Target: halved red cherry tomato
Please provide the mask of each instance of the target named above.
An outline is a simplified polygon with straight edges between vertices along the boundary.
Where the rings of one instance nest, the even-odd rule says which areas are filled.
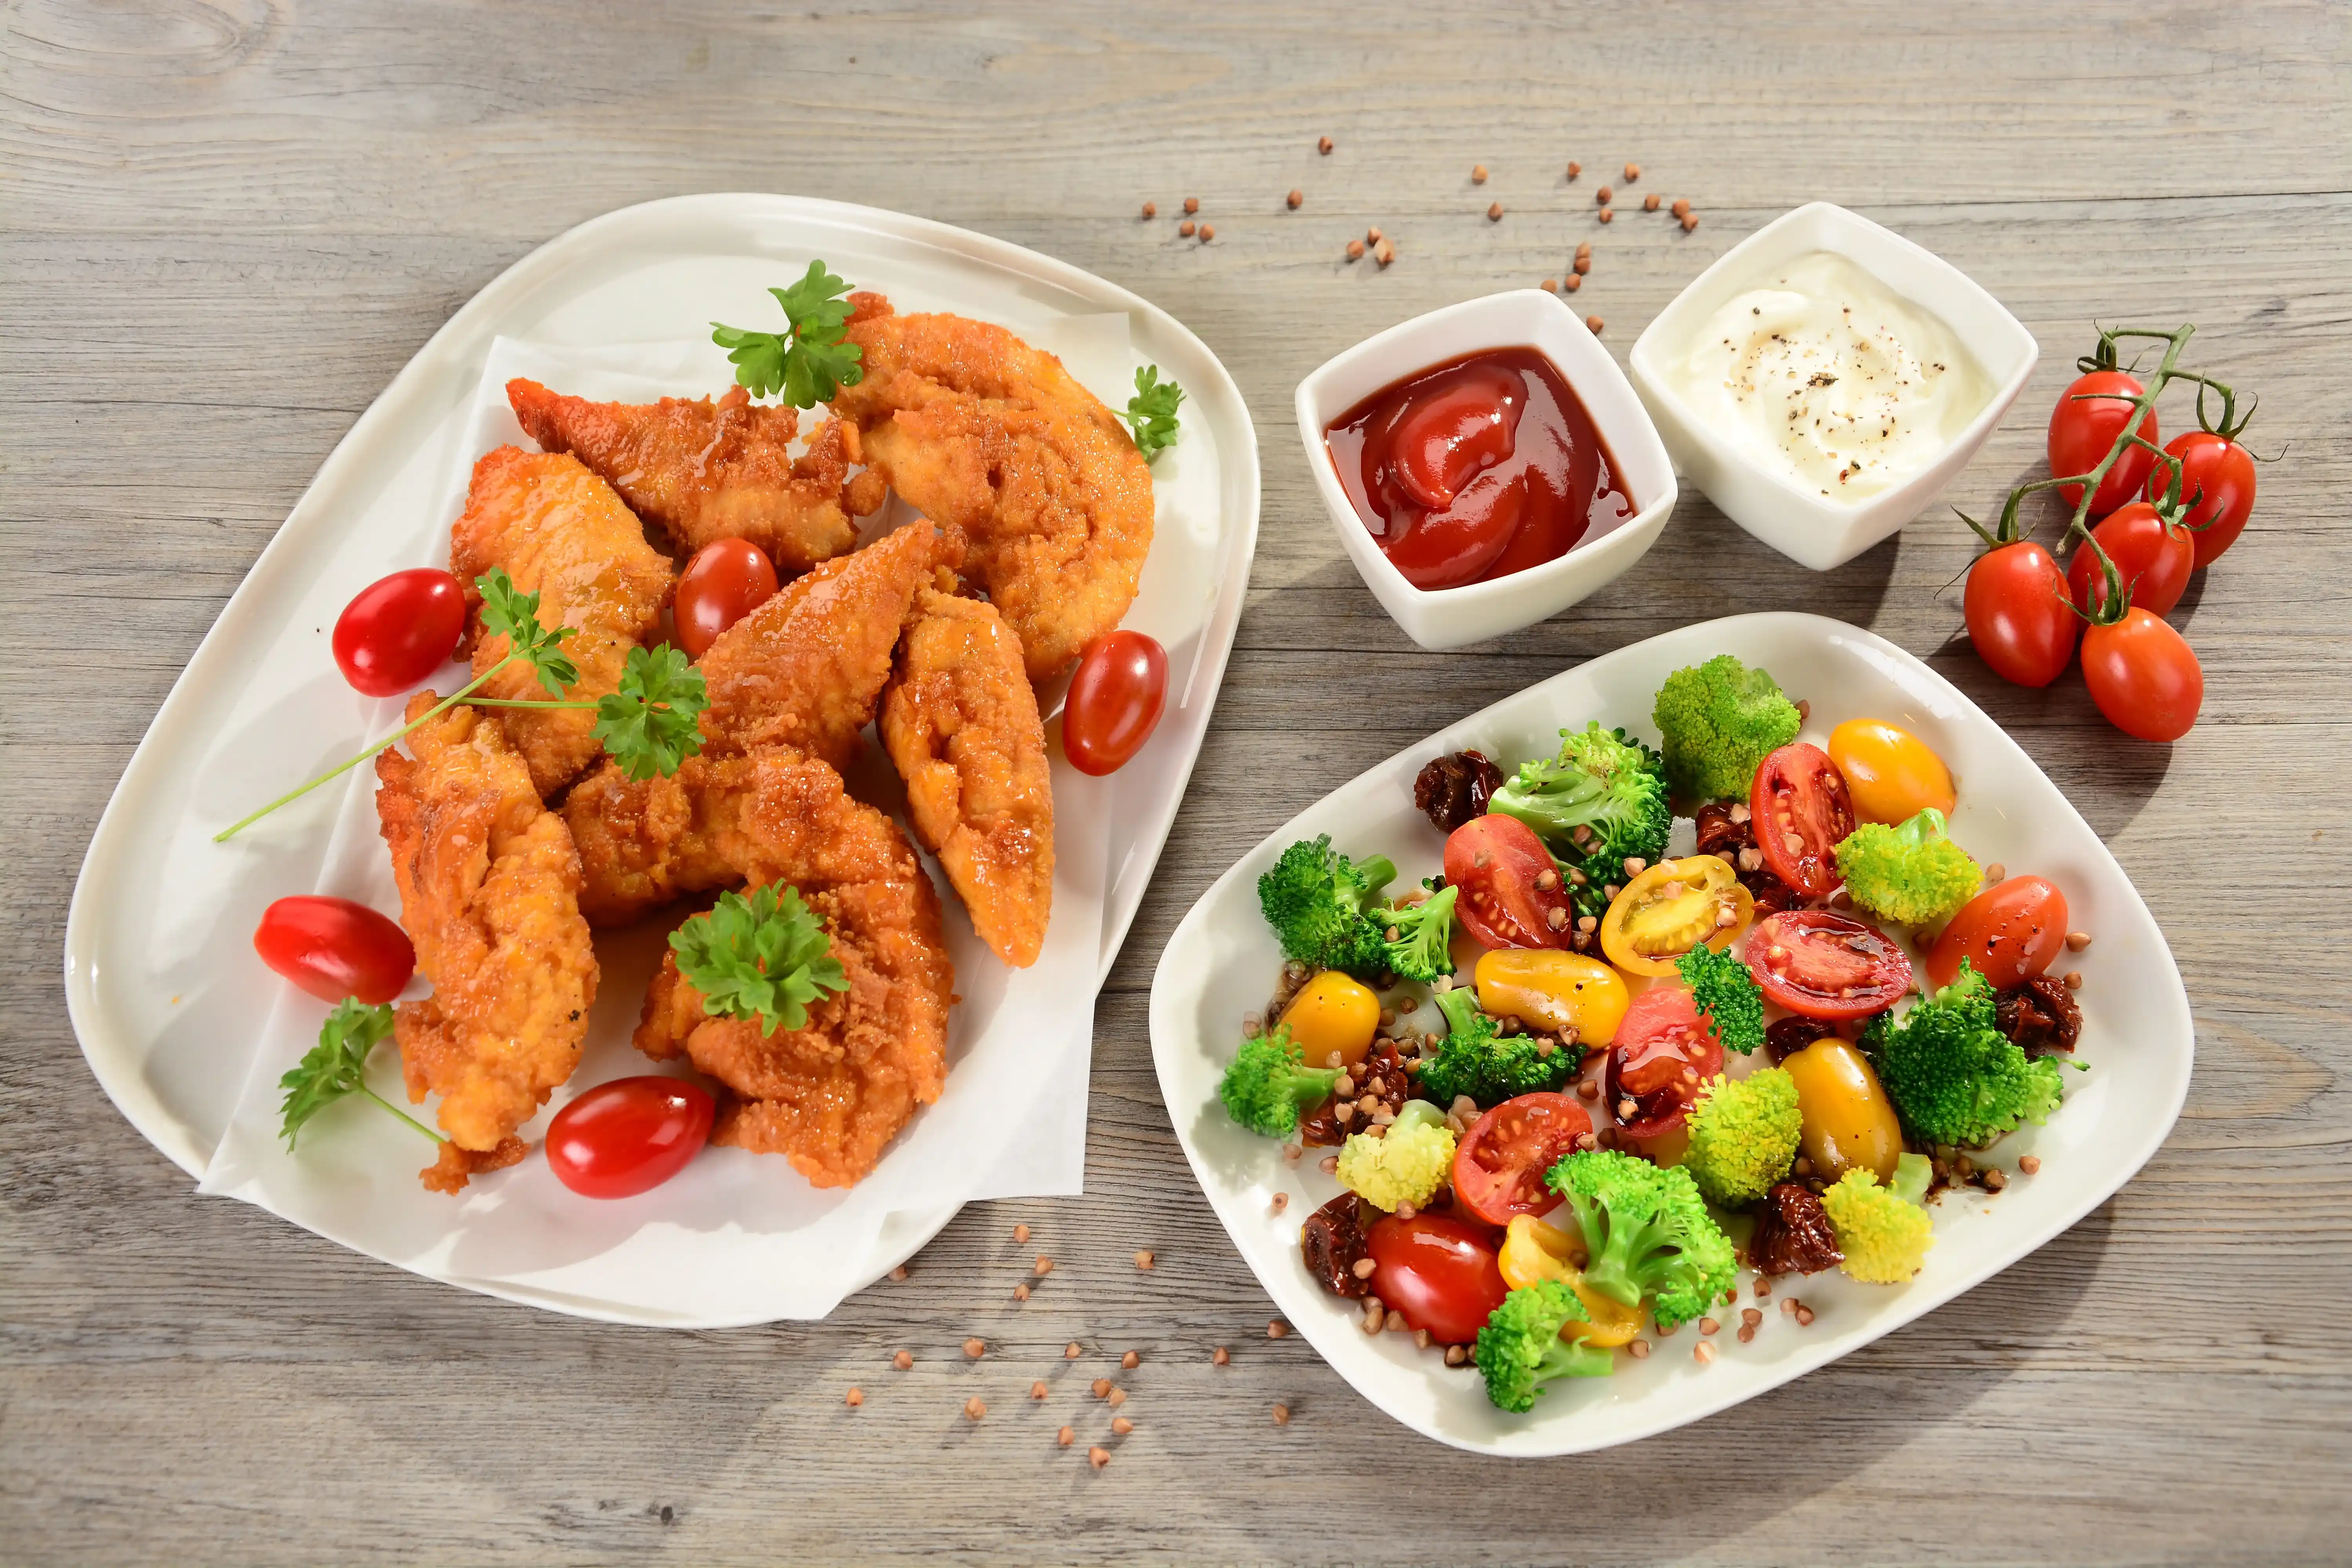
[[[2069,916],[2064,896],[2053,883],[2036,875],[2011,877],[1980,893],[1961,909],[1938,937],[1927,961],[1927,978],[1938,988],[1953,984],[1963,957],[1997,989],[2007,989],[2045,971],[2063,944]]]
[[[2105,457],[2130,419],[2132,403],[2146,388],[2129,374],[2113,369],[2095,371],[2082,375],[2061,395],[2049,426],[2047,454],[2052,475],[2061,478],[2091,472]],[[2145,447],[2128,447],[2117,458],[2097,487],[2090,510],[2091,517],[2104,517],[2139,492],[2155,460]],[[2142,419],[2136,433],[2152,444],[2160,443],[2156,410],[2151,406]],[[2082,486],[2060,486],[2060,492],[2069,508],[2080,503]]]
[[[673,609],[678,643],[690,658],[698,659],[723,632],[778,592],[779,577],[770,558],[754,544],[739,537],[714,541],[698,552],[677,581]]]
[[[435,568],[413,568],[387,575],[356,595],[338,618],[331,639],[332,653],[348,683],[363,694],[379,697],[397,695],[414,689],[450,658],[465,626],[467,609],[464,587],[451,573]]]
[[[1914,977],[1910,963],[1901,947],[1873,926],[1831,911],[1806,910],[1776,912],[1757,922],[1745,952],[1751,973],[1769,1001],[1804,1016],[1831,1021],[1862,1017],[1888,1009],[1907,992]]]
[[[1528,395],[1522,378],[1496,365],[1470,365],[1409,403],[1392,431],[1394,474],[1400,486],[1423,506],[1437,510],[1448,506],[1473,477],[1509,458],[1514,448],[1515,432]]]
[[[1855,818],[1846,783],[1829,755],[1810,743],[1797,742],[1780,748],[1766,758],[1752,782],[1750,805],[1756,845],[1771,872],[1804,899],[1826,898],[1841,882],[1831,858],[1832,850],[1854,830]]]
[[[1467,1221],[1441,1215],[1419,1215],[1407,1221],[1392,1215],[1377,1221],[1366,1238],[1375,1266],[1371,1290],[1391,1312],[1401,1313],[1410,1328],[1427,1331],[1438,1343],[1470,1343],[1508,1292],[1497,1263],[1497,1247],[1492,1232]]]
[[[1447,884],[1460,889],[1454,913],[1470,934],[1488,948],[1568,948],[1572,939],[1573,910],[1566,885],[1548,850],[1526,823],[1504,815],[1475,816],[1448,836],[1443,868]]]
[[[1069,686],[1063,716],[1064,752],[1081,773],[1097,776],[1108,774],[1125,765],[1149,740],[1165,710],[1168,669],[1166,651],[1158,641],[1138,631],[1115,630],[1087,647]]]
[[[1604,1071],[1605,1101],[1621,1122],[1619,1140],[1635,1152],[1665,1161],[1678,1158],[1685,1138],[1685,1116],[1701,1085],[1723,1071],[1726,1051],[1711,1022],[1699,1016],[1690,991],[1675,985],[1658,985],[1634,998],[1618,1029]],[[1627,1115],[1624,1101],[1633,1101],[1633,1113]]]
[[[2169,624],[2134,604],[2116,623],[2085,628],[2081,657],[2085,683],[2096,705],[2116,727],[2137,738],[2157,742],[2174,742],[2192,728],[2202,704],[2203,682],[2200,663],[2185,640]]]
[[[1460,1143],[1454,1162],[1453,1183],[1456,1201],[1478,1218],[1496,1226],[1507,1226],[1513,1215],[1546,1213],[1561,1201],[1545,1184],[1545,1174],[1591,1133],[1591,1118],[1571,1095],[1538,1091],[1508,1100],[1485,1112]]]
[[[281,898],[268,907],[254,936],[254,946],[268,967],[311,995],[334,1003],[351,995],[370,1005],[391,1002],[405,987],[416,966],[413,944],[400,924],[368,906],[337,897],[305,895]]]
[[[548,1163],[560,1181],[581,1195],[602,1199],[624,1198],[647,1191],[675,1176],[706,1143],[715,1115],[714,1097],[696,1084],[677,1079],[647,1075],[608,1081],[587,1090],[565,1105],[551,1121],[545,1142]]]
[[[2091,535],[2112,561],[2134,604],[2159,616],[2170,612],[2181,597],[2194,565],[2194,536],[2181,527],[2167,525],[2154,505],[2137,500],[2120,508],[2093,528]],[[2105,574],[2095,551],[2078,544],[2068,564],[2069,589],[2074,604],[2086,613],[2105,600]]]
[[[2232,439],[2201,428],[2175,437],[2164,448],[2182,464],[2182,496],[2187,510],[2184,521],[2191,527],[2195,568],[2203,568],[2229,548],[2246,526],[2255,497],[2256,469],[2251,454]],[[2164,468],[2152,468],[2147,480],[2147,500],[2158,500],[2168,483],[2169,475]]]

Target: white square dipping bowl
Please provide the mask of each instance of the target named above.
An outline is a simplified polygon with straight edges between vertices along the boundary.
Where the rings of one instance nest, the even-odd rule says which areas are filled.
[[[1692,282],[1641,334],[1629,356],[1633,380],[1680,469],[1726,514],[1750,534],[1809,568],[1822,572],[1839,566],[1894,533],[1927,506],[1968,464],[2021,392],[2038,359],[2038,344],[2031,333],[1983,288],[1932,252],[1842,207],[1818,201],[1794,209],[1742,241]],[[1818,250],[1841,256],[1947,323],[1996,387],[1989,403],[1937,459],[1908,480],[1876,496],[1847,502],[1823,499],[1775,472],[1701,421],[1667,384],[1669,364],[1716,310],[1783,263]]]
[[[1646,552],[1666,522],[1677,495],[1672,463],[1656,428],[1618,365],[1563,301],[1539,289],[1503,292],[1438,310],[1380,332],[1325,363],[1299,384],[1295,397],[1297,419],[1316,483],[1346,552],[1376,598],[1413,642],[1433,651],[1457,647],[1519,630],[1572,605],[1616,578]],[[1434,591],[1416,587],[1386,558],[1342,486],[1326,442],[1326,427],[1364,399],[1415,374],[1487,349],[1531,347],[1551,361],[1588,412],[1611,458],[1612,473],[1636,509],[1633,516],[1588,535],[1554,561],[1494,580]]]

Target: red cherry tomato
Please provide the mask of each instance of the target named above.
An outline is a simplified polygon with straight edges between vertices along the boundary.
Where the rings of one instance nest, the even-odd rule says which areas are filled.
[[[1817,747],[1801,742],[1780,748],[1766,758],[1752,782],[1750,805],[1756,844],[1769,871],[1806,900],[1825,898],[1841,883],[1830,852],[1855,829],[1855,817],[1845,780],[1829,756]]]
[[[716,1109],[712,1095],[691,1082],[661,1076],[636,1076],[602,1083],[571,1100],[551,1121],[545,1142],[548,1163],[558,1178],[571,1190],[591,1198],[610,1199],[632,1196],[661,1184],[680,1172],[707,1142]]]
[[[1964,621],[1974,647],[1986,664],[2005,679],[2027,687],[2046,687],[2062,672],[2074,650],[2079,624],[2069,599],[2066,578],[2049,552],[2039,543],[2020,541],[1980,554],[1970,569],[1964,596]]]
[[[364,694],[380,697],[397,695],[414,689],[451,658],[466,623],[467,610],[464,588],[451,573],[431,567],[397,572],[368,586],[352,599],[338,619],[331,639],[332,653],[348,683]]]
[[[1081,772],[1096,777],[1112,773],[1131,760],[1153,734],[1165,709],[1168,669],[1166,651],[1157,640],[1139,632],[1121,629],[1097,639],[1084,653],[1068,689],[1063,718],[1064,750],[1071,763]]]
[[[777,593],[780,581],[771,560],[755,545],[739,537],[714,541],[698,552],[677,581],[673,610],[678,643],[690,658],[698,659],[724,631]]]
[[[1631,1143],[1636,1152],[1672,1154],[1683,1132],[1686,1114],[1701,1085],[1723,1071],[1726,1052],[1711,1022],[1700,1018],[1689,990],[1664,984],[1636,995],[1619,1026],[1604,1070],[1605,1100],[1619,1112],[1621,1140]],[[1624,1115],[1624,1100],[1633,1101],[1633,1114]]]
[[[1864,1016],[1888,1009],[1907,992],[1913,978],[1911,963],[1900,946],[1873,926],[1831,911],[1805,910],[1776,912],[1760,921],[1748,937],[1746,956],[1752,975],[1769,1001],[1804,1016],[1831,1022]]]
[[[2092,536],[2114,563],[2118,576],[2129,592],[2130,602],[2159,616],[2168,613],[2180,600],[2194,565],[2194,536],[2183,528],[2167,526],[2155,507],[2143,500],[2122,506],[2093,528]],[[2087,612],[2105,600],[2105,573],[2095,552],[2078,544],[2068,564],[2068,582],[2074,604]]]
[[[1371,1289],[1390,1311],[1402,1314],[1409,1328],[1426,1331],[1441,1344],[1469,1343],[1507,1294],[1490,1233],[1466,1221],[1441,1215],[1419,1215],[1408,1221],[1391,1215],[1375,1223],[1366,1238],[1375,1267]]]
[[[415,970],[415,952],[409,938],[398,923],[370,907],[342,898],[303,895],[278,899],[267,909],[253,938],[257,951],[269,968],[310,994],[335,1003],[352,995],[371,1005],[393,1001],[405,986]]]
[[[2202,569],[2227,550],[2245,528],[2254,500],[2257,476],[2252,454],[2231,438],[2201,429],[2178,436],[2166,445],[2166,451],[2182,464],[2182,496],[2193,542],[2195,568]],[[2147,479],[2147,499],[2158,500],[2168,483],[2168,471],[2153,468]]]
[[[1440,509],[1449,506],[1470,479],[1510,457],[1527,395],[1523,379],[1495,365],[1469,365],[1443,385],[1411,402],[1393,428],[1393,472],[1401,487],[1426,508]]]
[[[1547,1213],[1561,1200],[1545,1185],[1545,1174],[1592,1131],[1591,1116],[1570,1095],[1538,1091],[1508,1100],[1486,1111],[1457,1147],[1452,1180],[1456,1201],[1478,1218],[1496,1226],[1507,1226],[1513,1215]]]
[[[2135,604],[2116,625],[2089,626],[2084,633],[2082,652],[2084,680],[2096,706],[2118,729],[2139,739],[2160,742],[2175,741],[2192,728],[2201,706],[2203,685],[2200,663],[2185,640],[2166,622]]]
[[[1526,824],[1506,815],[1475,816],[1450,835],[1444,850],[1444,872],[1447,884],[1460,889],[1454,913],[1470,934],[1487,948],[1569,948],[1575,918],[1567,886],[1540,840]]]
[[[2083,374],[2061,395],[2049,426],[2047,454],[2052,474],[2061,478],[2090,472],[2105,458],[2129,420],[2132,400],[2146,391],[2138,380],[2120,370],[2101,370]],[[2092,517],[2104,517],[2139,492],[2155,460],[2152,452],[2132,446],[2119,455],[2098,486],[2089,512]],[[2148,408],[2137,433],[2152,445],[2160,442],[2156,410]],[[2058,487],[2069,507],[2080,503],[2081,485]]]
[[[2062,948],[2068,925],[2068,908],[2062,891],[2043,878],[2027,875],[2010,878],[1981,892],[1960,910],[1936,942],[1926,963],[1929,981],[1939,989],[1956,980],[1963,957],[1997,989],[2007,989],[2045,971]]]

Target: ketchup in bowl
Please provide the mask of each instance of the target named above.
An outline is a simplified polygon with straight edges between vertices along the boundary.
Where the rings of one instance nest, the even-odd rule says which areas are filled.
[[[1325,430],[1327,445],[1343,488],[1386,556],[1415,587],[1432,591],[1501,577],[1557,559],[1595,529],[1630,519],[1637,509],[1613,477],[1613,465],[1588,412],[1551,361],[1531,346],[1479,352],[1407,377],[1353,406]]]

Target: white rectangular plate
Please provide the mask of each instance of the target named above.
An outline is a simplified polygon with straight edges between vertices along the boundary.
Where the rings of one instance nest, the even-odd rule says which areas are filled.
[[[1823,617],[1774,612],[1696,624],[1591,660],[1454,724],[1337,789],[1263,841],[1207,891],[1175,931],[1156,973],[1150,1014],[1156,1069],[1181,1144],[1213,1209],[1284,1314],[1371,1404],[1417,1431],[1457,1447],[1512,1457],[1553,1456],[1605,1447],[1670,1429],[1739,1403],[1872,1342],[1966,1290],[2042,1246],[2120,1188],[2160,1145],[2182,1107],[2193,1059],[2192,1023],[2180,975],[2151,914],[2095,834],[2021,749],[1966,697],[1913,657],[1874,635]],[[1452,1370],[1402,1334],[1364,1335],[1352,1306],[1322,1290],[1301,1264],[1299,1222],[1340,1188],[1310,1160],[1286,1165],[1276,1144],[1234,1125],[1215,1098],[1216,1081],[1239,1042],[1242,1016],[1265,1005],[1283,957],[1258,909],[1255,883],[1293,840],[1326,833],[1350,856],[1390,855],[1403,886],[1438,868],[1444,839],[1411,803],[1414,773],[1435,755],[1475,747],[1505,766],[1557,750],[1559,730],[1595,720],[1655,742],[1652,699],[1667,674],[1724,652],[1765,669],[1811,707],[1803,737],[1819,744],[1841,721],[1873,716],[1910,729],[1948,762],[1958,785],[1952,834],[1980,860],[2049,877],[2067,896],[2072,924],[2098,939],[2081,960],[2084,1026],[2064,1104],[2043,1128],[2024,1130],[1997,1146],[2000,1164],[2032,1152],[2044,1164],[1995,1198],[1972,1190],[1948,1194],[1931,1207],[1937,1240],[1921,1274],[1902,1287],[1869,1286],[1830,1273],[1789,1283],[1818,1314],[1810,1327],[1770,1310],[1751,1344],[1722,1333],[1712,1366],[1694,1361],[1695,1329],[1661,1341],[1646,1362],[1621,1354],[1612,1377],[1554,1383],[1525,1416],[1492,1407],[1475,1370]]]

